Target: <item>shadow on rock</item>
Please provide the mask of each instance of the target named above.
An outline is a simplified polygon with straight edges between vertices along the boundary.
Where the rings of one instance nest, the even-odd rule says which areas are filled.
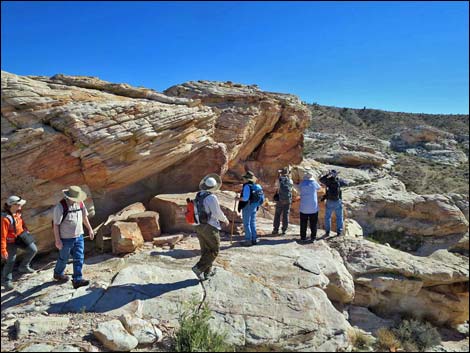
[[[139,284],[129,284],[113,286],[106,290],[102,288],[86,288],[86,294],[75,297],[67,301],[52,304],[48,310],[49,313],[92,312],[99,313],[104,313],[118,309],[128,304],[133,301],[138,299],[142,301],[158,297],[170,292],[179,290],[190,287],[199,285],[198,279],[188,279],[179,282],[158,284],[159,283]]]

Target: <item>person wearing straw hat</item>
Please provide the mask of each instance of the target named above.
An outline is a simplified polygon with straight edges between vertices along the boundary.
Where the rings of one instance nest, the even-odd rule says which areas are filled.
[[[303,243],[307,242],[307,227],[310,226],[311,234],[311,242],[315,241],[317,233],[318,213],[319,210],[318,203],[317,191],[321,189],[321,187],[318,182],[314,180],[313,171],[309,169],[305,170],[303,180],[299,185],[300,191],[300,241]]]
[[[202,281],[206,280],[215,273],[212,269],[212,265],[219,253],[220,247],[220,233],[221,227],[220,222],[229,225],[229,220],[222,211],[217,196],[213,193],[221,189],[222,183],[220,176],[214,173],[206,176],[200,182],[199,187],[200,191],[198,192],[194,201],[195,205],[195,216],[198,224],[195,226],[201,250],[201,256],[198,262],[192,269],[198,279]]]
[[[242,245],[246,246],[257,245],[256,217],[257,209],[264,203],[264,195],[262,187],[256,183],[257,179],[251,171],[248,171],[243,177],[244,182],[241,194],[240,202],[243,206],[242,211],[242,216],[245,233],[245,239]]]
[[[14,195],[9,197],[4,205],[1,215],[1,258],[6,261],[1,277],[6,290],[11,290],[14,288],[12,284],[12,274],[18,247],[25,249],[25,255],[18,269],[19,273],[34,273],[35,271],[30,267],[30,263],[37,252],[37,248],[32,237],[29,233],[21,214],[22,208],[27,201],[18,196]]]
[[[54,209],[53,214],[53,226],[56,246],[59,251],[59,257],[55,266],[53,279],[63,283],[70,279],[64,273],[70,254],[72,254],[73,260],[73,269],[72,284],[75,289],[89,284],[88,280],[83,279],[82,274],[82,269],[84,261],[84,239],[83,222],[89,231],[90,240],[94,239],[94,232],[88,219],[88,213],[83,201],[87,198],[87,194],[78,186],[70,186],[68,189],[62,190],[64,198]]]

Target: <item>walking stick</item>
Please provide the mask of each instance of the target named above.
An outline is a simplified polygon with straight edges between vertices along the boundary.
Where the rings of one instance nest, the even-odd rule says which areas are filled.
[[[237,201],[235,198],[234,211],[233,209],[232,222],[231,230],[230,241],[231,245],[233,244],[233,240],[232,240],[234,229],[235,212],[236,212]]]

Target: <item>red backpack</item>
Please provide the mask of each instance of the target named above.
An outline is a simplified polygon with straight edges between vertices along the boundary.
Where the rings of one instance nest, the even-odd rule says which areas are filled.
[[[186,200],[187,203],[185,215],[186,221],[189,224],[194,224],[196,223],[195,216],[195,209],[193,200],[190,200],[188,197]]]

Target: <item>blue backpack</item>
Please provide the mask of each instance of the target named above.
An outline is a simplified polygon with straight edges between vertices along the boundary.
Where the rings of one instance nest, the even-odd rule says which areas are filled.
[[[250,203],[254,203],[263,204],[265,200],[264,192],[263,191],[262,187],[258,184],[248,184],[250,188],[250,196],[249,201]]]

